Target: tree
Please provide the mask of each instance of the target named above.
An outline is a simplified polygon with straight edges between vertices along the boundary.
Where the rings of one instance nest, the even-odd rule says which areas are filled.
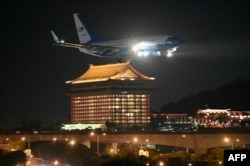
[[[194,166],[208,166],[209,163],[207,161],[207,155],[205,154],[193,154],[191,157],[191,161]]]
[[[13,150],[17,149],[15,150],[20,149],[24,149],[25,144],[23,144],[25,143],[20,140],[22,139],[13,138],[9,140],[8,141],[8,142],[10,149],[15,149]]]
[[[172,166],[186,166],[190,160],[190,154],[183,151],[178,151],[180,152],[172,153],[168,154],[168,164]]]
[[[219,161],[223,161],[224,157],[224,149],[220,148],[213,148],[209,150],[208,149],[207,158],[208,162],[209,160],[210,165],[214,165],[214,163],[218,163]]]
[[[122,156],[127,156],[129,154],[138,155],[139,149],[138,145],[131,143],[126,143],[119,145],[119,155]]]
[[[65,163],[71,165],[77,166],[88,165],[97,165],[101,163],[101,159],[100,157],[85,146],[79,143],[77,143],[73,145],[71,145],[67,142],[40,142],[39,144],[33,145],[33,152],[34,156],[41,158],[48,161],[53,161],[56,159],[61,163]]]
[[[6,152],[2,149],[0,149],[0,159],[4,156],[4,152]]]
[[[15,165],[25,166],[26,160],[27,160],[26,158],[26,154],[22,151],[19,150],[17,151],[10,152],[5,154],[0,161],[0,165],[7,166],[17,166]]]
[[[140,158],[135,156],[136,155],[128,154],[125,156],[120,156],[118,155],[111,157],[107,160],[102,163],[101,166],[120,165],[118,166],[145,166],[146,164],[145,162],[146,160]]]

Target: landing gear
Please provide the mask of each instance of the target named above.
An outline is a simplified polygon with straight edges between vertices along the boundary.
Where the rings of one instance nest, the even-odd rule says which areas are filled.
[[[162,54],[160,55],[164,55],[169,58],[170,57],[172,56],[172,52],[164,51],[160,53]]]

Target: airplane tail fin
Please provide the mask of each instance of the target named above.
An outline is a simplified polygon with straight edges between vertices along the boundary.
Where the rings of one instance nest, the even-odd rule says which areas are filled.
[[[93,37],[89,32],[81,21],[79,17],[79,14],[78,13],[74,13],[73,15],[76,28],[79,40],[79,41],[81,44],[85,44],[91,42],[93,39]]]
[[[50,30],[51,33],[53,38],[56,43],[59,43],[59,40],[55,33],[54,34],[53,30]]]

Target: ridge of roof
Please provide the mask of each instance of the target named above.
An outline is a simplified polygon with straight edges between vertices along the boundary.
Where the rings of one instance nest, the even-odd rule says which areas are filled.
[[[77,84],[82,83],[93,82],[97,82],[111,80],[131,80],[140,79],[149,80],[153,80],[156,78],[146,76],[136,70],[130,63],[130,61],[128,61],[124,63],[109,64],[105,65],[96,65],[98,66],[92,65],[94,64],[89,65],[89,69],[83,74],[79,77],[73,80],[65,82],[68,83]],[[129,70],[134,74],[131,74],[127,71]],[[126,72],[128,72],[127,74],[126,76]]]
[[[109,66],[113,67],[117,66],[126,65],[130,65],[130,61],[126,61],[128,62],[120,63],[116,63],[103,65],[99,65],[89,64],[89,67],[92,68],[103,68]]]

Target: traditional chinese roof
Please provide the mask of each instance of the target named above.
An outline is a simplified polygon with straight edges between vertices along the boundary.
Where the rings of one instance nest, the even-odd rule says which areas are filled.
[[[113,80],[131,80],[131,81],[140,79],[143,80],[153,80],[156,78],[146,76],[137,71],[136,69],[132,67],[129,61],[128,62],[122,63],[113,64],[101,65],[95,66],[91,64],[89,67],[89,68],[84,74],[77,78],[73,80],[69,81],[66,82],[68,83],[77,84],[82,83],[95,82]]]

